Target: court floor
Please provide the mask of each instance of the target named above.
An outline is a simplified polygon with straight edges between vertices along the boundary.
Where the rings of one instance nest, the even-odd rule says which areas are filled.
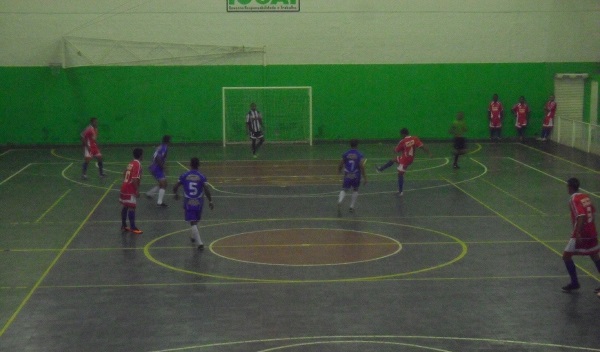
[[[600,301],[592,291],[600,285],[600,276],[589,258],[576,257],[582,289],[567,295],[559,289],[569,281],[560,256],[571,231],[565,180],[576,176],[597,206],[600,202],[600,158],[550,143],[470,142],[468,154],[460,158],[460,169],[452,169],[450,142],[429,142],[432,158],[419,151],[406,176],[404,196],[396,196],[396,175],[393,168],[377,174],[374,168],[390,159],[394,143],[366,143],[358,146],[367,157],[368,183],[361,187],[354,213],[348,210],[349,195],[339,211],[336,204],[342,180],[336,169],[347,142],[312,145],[264,145],[257,159],[251,157],[248,145],[172,145],[169,152],[167,208],[156,207],[156,199],[140,198],[136,220],[144,234],[121,233],[118,193],[124,169],[131,158],[131,146],[102,147],[108,177],[100,178],[91,166],[88,180],[81,180],[81,151],[75,147],[0,150],[0,346],[0,351],[450,351],[600,351]],[[199,231],[207,248],[200,252],[191,244],[189,224],[184,221],[181,202],[173,199],[170,190],[193,156],[198,156],[213,193],[215,210],[204,209]],[[144,146],[142,192],[156,184],[147,170],[154,146]]]

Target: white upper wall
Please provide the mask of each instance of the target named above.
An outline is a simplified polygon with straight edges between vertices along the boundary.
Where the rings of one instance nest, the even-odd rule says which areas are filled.
[[[374,64],[437,63],[570,62],[600,62],[600,0],[300,0],[301,11],[292,13],[227,13],[225,0],[0,0],[0,66],[43,66],[60,60],[59,45],[63,36],[101,38],[130,41],[237,46],[266,47],[268,64]]]

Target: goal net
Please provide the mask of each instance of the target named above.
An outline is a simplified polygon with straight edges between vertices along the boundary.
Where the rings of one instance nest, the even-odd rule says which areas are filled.
[[[269,142],[296,142],[312,144],[312,87],[295,86],[291,87],[222,87],[223,115],[223,146],[234,143],[247,142],[249,138],[246,126],[246,116],[249,111],[251,103],[256,103],[257,107],[263,118],[263,131],[265,135],[265,140]]]

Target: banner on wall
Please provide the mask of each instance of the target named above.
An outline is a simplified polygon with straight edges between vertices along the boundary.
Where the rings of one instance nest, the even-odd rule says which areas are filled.
[[[300,12],[300,0],[226,0],[227,6],[227,12]]]

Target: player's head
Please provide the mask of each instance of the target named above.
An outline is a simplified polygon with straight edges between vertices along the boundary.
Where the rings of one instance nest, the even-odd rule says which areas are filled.
[[[524,96],[520,96],[519,98],[519,102],[522,103],[526,102],[525,101],[525,97]]]
[[[134,150],[133,148],[133,155],[135,159],[140,160],[142,157],[143,153],[143,149],[139,148],[135,148]]]
[[[359,142],[357,139],[352,139],[351,141],[350,139],[350,144],[351,148],[356,148],[358,146]]]
[[[190,167],[195,170],[198,170],[200,163],[199,159],[196,157],[192,157],[190,161]]]
[[[579,180],[576,178],[574,177],[567,180],[567,185],[569,193],[570,194],[577,192],[579,190],[580,184]]]
[[[403,136],[408,136],[409,134],[409,130],[407,128],[403,128],[400,130],[400,134]]]
[[[549,99],[550,101],[554,101],[555,100],[555,96],[554,95],[550,95]]]
[[[252,102],[250,105],[251,110],[256,110],[256,103]]]
[[[97,127],[98,123],[98,121],[96,117],[92,117],[90,120],[90,124],[95,127]]]
[[[167,135],[164,135],[162,139],[162,143],[165,144],[169,144],[171,140],[171,136]]]
[[[463,120],[464,118],[464,112],[460,111],[457,114],[456,119],[459,120]]]
[[[493,94],[493,96],[492,100],[495,102],[499,101],[498,100],[498,94]]]

